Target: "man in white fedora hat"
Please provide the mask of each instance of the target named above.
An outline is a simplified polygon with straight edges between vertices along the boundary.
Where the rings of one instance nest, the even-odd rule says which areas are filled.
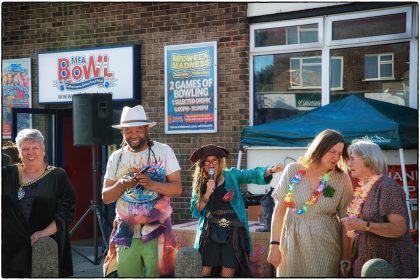
[[[149,121],[142,105],[138,105],[132,108],[124,107],[121,116],[120,124],[112,126],[121,130],[123,137],[122,147],[111,155],[107,165],[102,193],[102,199],[105,204],[116,202],[116,217],[113,224],[114,228],[111,234],[108,253],[104,263],[104,277],[117,271],[118,277],[148,277],[173,276],[176,251],[176,245],[173,237],[170,217],[172,210],[169,197],[180,196],[182,191],[180,167],[174,152],[168,145],[153,141],[149,137],[149,129],[157,124]]]

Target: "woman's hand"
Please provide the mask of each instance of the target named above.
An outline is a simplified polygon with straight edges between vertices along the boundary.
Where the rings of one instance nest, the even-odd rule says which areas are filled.
[[[206,187],[206,193],[209,197],[211,194],[214,190],[216,186],[215,181],[216,180],[208,180],[206,185],[207,189]]]
[[[31,246],[33,246],[37,241],[43,237],[47,236],[49,236],[42,233],[44,232],[40,231],[37,231],[33,233],[30,238],[31,240]]]
[[[282,164],[278,163],[278,164],[272,167],[271,170],[274,174],[275,173],[282,172],[284,170],[284,166]]]
[[[277,268],[281,263],[282,262],[282,258],[281,253],[279,247],[279,245],[273,244],[275,245],[270,245],[270,248],[268,254],[267,261],[275,267]]]
[[[37,231],[32,234],[30,238],[31,240],[31,244],[33,247],[33,244],[43,237],[47,237],[57,232],[57,226],[55,221],[53,220],[47,227],[40,231]]]
[[[349,231],[357,230],[360,231],[364,231],[366,228],[367,222],[366,222],[359,218],[355,217],[344,217],[346,218],[342,218],[341,221],[344,225],[346,230]]]
[[[267,168],[265,174],[264,172],[264,177],[266,177],[272,175],[272,174],[280,172],[284,170],[284,166],[282,164],[278,163],[277,165],[273,166],[272,166],[269,168]]]

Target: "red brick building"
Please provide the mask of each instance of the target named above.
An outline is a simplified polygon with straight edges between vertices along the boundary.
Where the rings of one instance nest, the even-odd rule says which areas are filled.
[[[183,197],[173,199],[173,222],[192,220],[189,206],[191,191],[191,163],[188,159],[192,151],[203,144],[218,143],[231,151],[230,164],[235,164],[239,146],[240,130],[248,124],[248,92],[249,70],[248,66],[249,46],[249,27],[246,16],[247,10],[247,3],[106,3],[60,3],[56,2],[34,3],[6,3],[2,3],[2,59],[30,57],[32,61],[32,108],[71,108],[71,105],[42,105],[38,104],[37,53],[41,51],[66,50],[132,43],[139,43],[141,47],[141,103],[146,109],[149,118],[159,124],[152,130],[152,138],[170,145],[174,150],[182,167]],[[164,131],[164,69],[163,63],[164,47],[168,45],[203,42],[217,40],[218,60],[218,132],[214,134],[166,135]],[[91,195],[88,191],[83,194],[87,196]],[[82,211],[86,205],[80,207]]]
[[[32,86],[32,108],[57,109],[71,109],[71,104],[40,105],[37,66],[37,53],[41,52],[103,47],[126,44],[141,44],[141,71],[138,78],[141,82],[141,100],[135,104],[141,103],[147,111],[149,119],[159,124],[152,130],[152,138],[169,145],[174,149],[182,168],[183,193],[181,197],[172,199],[173,209],[173,224],[192,220],[189,208],[191,191],[192,169],[188,158],[192,151],[203,144],[216,143],[228,149],[231,153],[227,163],[236,167],[241,129],[249,125],[261,123],[290,115],[282,106],[268,105],[271,98],[288,98],[292,95],[296,103],[285,103],[299,111],[326,104],[351,93],[365,93],[389,91],[400,92],[403,86],[412,89],[409,96],[404,99],[404,106],[416,107],[418,91],[418,70],[412,70],[412,64],[405,63],[413,56],[417,58],[415,33],[419,32],[410,20],[418,20],[418,5],[413,3],[368,3],[322,4],[318,6],[302,8],[303,3],[287,3],[287,9],[264,10],[264,3],[251,4],[242,2],[194,3],[92,2],[2,2],[2,59],[31,58]],[[165,134],[165,91],[164,46],[199,43],[217,41],[217,78],[218,116],[217,133],[195,134]],[[410,27],[410,34],[405,37],[385,38],[385,43],[372,42],[337,45],[334,40],[345,40],[353,37],[351,32],[345,33],[349,25],[344,18],[338,18],[336,22],[345,22],[334,27],[344,30],[330,40],[332,47],[323,41],[334,32],[324,34],[322,26],[335,25],[327,20],[331,16],[349,15],[352,20],[354,14],[365,12],[377,12],[373,16],[382,16],[382,10],[404,7],[390,14],[404,14],[403,22],[399,16],[395,18],[396,22],[404,26],[405,30],[391,29],[384,34],[405,33]],[[364,75],[363,63],[365,55],[374,53],[381,59],[381,54],[394,53],[392,81],[378,79],[368,82]],[[324,64],[325,53],[343,67],[337,78],[330,78],[330,83],[336,83],[331,90],[321,82]],[[58,138],[60,150],[56,150],[56,163],[65,167],[70,175],[76,177],[81,174],[74,171],[74,166],[66,165],[65,145],[72,146],[64,129]],[[262,78],[260,69],[255,68],[260,56],[271,57],[272,63],[262,63],[271,66],[267,80],[256,85],[257,79]],[[79,198],[80,211],[88,207],[90,190],[86,192],[81,186],[76,186],[76,192],[82,192],[85,199]],[[309,73],[305,67],[305,57],[315,57],[315,65]],[[313,103],[303,100],[302,104],[313,104],[305,107],[298,105],[299,94],[304,97],[308,94]],[[269,39],[257,41],[255,30],[261,30]],[[34,116],[33,123],[41,128],[45,126],[45,121]],[[292,43],[292,47],[285,45],[295,40],[309,39],[310,48],[304,41]],[[282,33],[286,27],[299,27],[299,29],[288,29],[288,38]],[[296,70],[293,65],[301,66],[299,75],[290,73]],[[308,79],[310,72],[312,80],[310,86],[304,86]],[[89,169],[90,162],[86,161],[84,169]],[[63,117],[65,122],[72,122],[68,117]],[[399,85],[385,84],[397,81]],[[317,39],[311,39],[317,31]],[[410,72],[410,83],[406,80]]]

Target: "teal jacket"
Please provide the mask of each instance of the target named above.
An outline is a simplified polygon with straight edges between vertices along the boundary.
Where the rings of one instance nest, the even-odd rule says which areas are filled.
[[[223,173],[225,181],[225,189],[228,191],[233,190],[234,194],[233,199],[229,202],[233,210],[234,210],[240,221],[244,223],[246,228],[249,241],[249,252],[251,252],[252,248],[249,231],[247,214],[240,189],[240,184],[250,184],[250,183],[262,185],[268,184],[272,177],[272,175],[265,177],[264,176],[268,166],[263,167],[259,167],[252,169],[239,169],[235,168],[225,169]],[[208,203],[201,213],[196,206],[198,198],[198,194],[193,189],[190,207],[193,217],[199,219],[198,224],[195,241],[194,248],[199,249],[199,241],[203,228],[206,215],[209,211],[210,203]],[[195,182],[193,184],[194,187]]]

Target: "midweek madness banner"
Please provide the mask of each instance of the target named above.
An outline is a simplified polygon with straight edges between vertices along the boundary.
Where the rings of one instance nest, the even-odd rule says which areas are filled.
[[[203,43],[168,46],[165,47],[165,132],[169,134],[194,133],[217,133],[217,42],[207,42]]]

